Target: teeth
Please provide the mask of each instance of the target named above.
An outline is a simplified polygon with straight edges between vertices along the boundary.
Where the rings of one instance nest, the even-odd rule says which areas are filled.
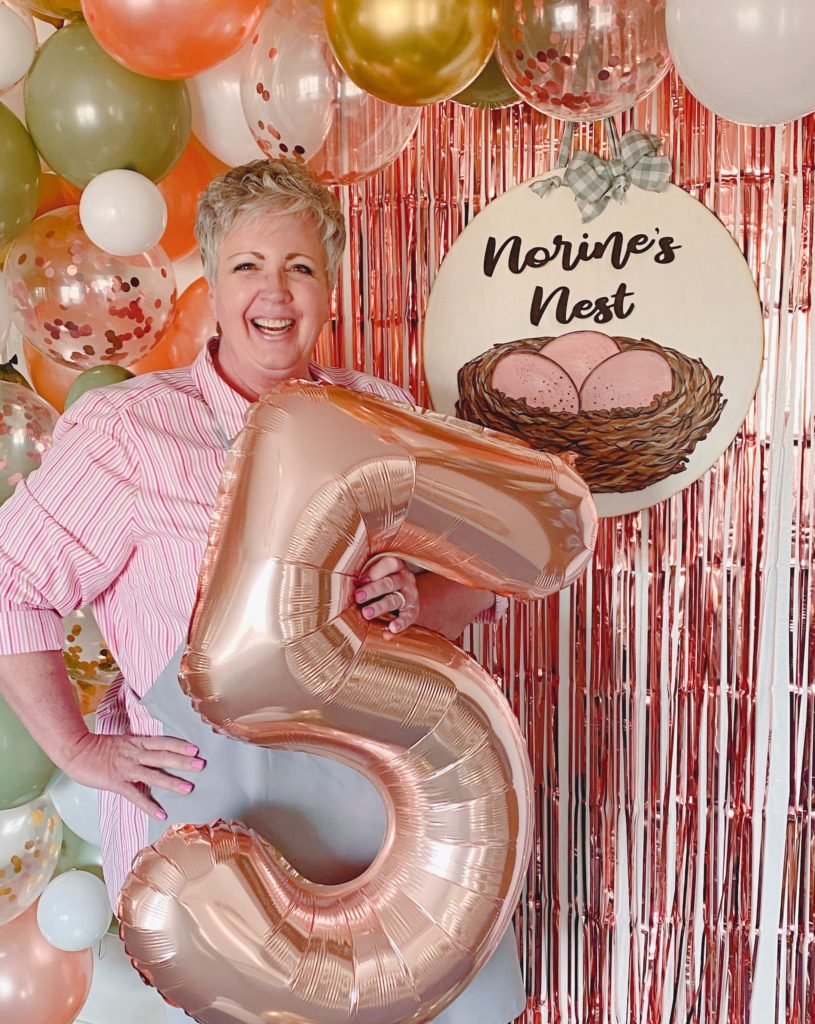
[[[290,319],[255,318],[252,322],[254,325],[262,329],[273,330],[281,330],[290,328],[294,321]]]

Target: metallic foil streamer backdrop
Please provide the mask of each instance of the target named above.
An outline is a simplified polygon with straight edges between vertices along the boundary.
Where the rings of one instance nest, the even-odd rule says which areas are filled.
[[[810,1020],[815,1002],[815,688],[812,560],[815,523],[815,326],[811,320],[815,117],[777,128],[749,129],[722,122],[697,103],[672,76],[617,126],[659,134],[674,164],[674,181],[714,211],[732,232],[755,274],[766,313],[765,366],[755,404],[739,436],[717,465],[691,488],[647,512],[602,522],[593,569],[583,583],[535,605],[514,607],[501,626],[473,629],[470,648],[503,684],[526,732],[535,776],[537,853],[516,922],[530,997],[526,1022],[761,1024]],[[430,286],[444,254],[471,218],[506,187],[554,167],[562,125],[522,105],[489,113],[448,103],[424,109],[417,136],[399,160],[373,179],[341,190],[351,229],[333,327],[322,340],[321,359],[390,377],[426,401],[421,359],[422,318]],[[576,144],[608,155],[600,127],[579,126]]]

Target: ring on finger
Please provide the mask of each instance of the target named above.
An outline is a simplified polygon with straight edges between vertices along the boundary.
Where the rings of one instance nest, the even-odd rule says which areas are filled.
[[[397,590],[392,592],[392,596],[399,598],[400,602],[394,611],[398,614],[405,606],[407,602],[405,597],[402,592]]]

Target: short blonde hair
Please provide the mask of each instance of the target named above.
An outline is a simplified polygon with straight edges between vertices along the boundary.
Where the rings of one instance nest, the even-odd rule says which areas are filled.
[[[214,179],[199,198],[194,233],[199,244],[206,277],[210,282],[214,280],[220,243],[238,220],[251,219],[267,213],[305,214],[312,217],[321,239],[330,286],[335,283],[346,238],[345,223],[338,201],[330,191],[313,177],[302,163],[294,160],[258,160],[232,168]]]

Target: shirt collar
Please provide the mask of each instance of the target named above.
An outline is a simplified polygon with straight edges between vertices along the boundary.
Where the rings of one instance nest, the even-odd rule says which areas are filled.
[[[218,348],[219,339],[215,336],[202,349],[192,365],[192,375],[195,383],[213,414],[217,425],[229,444],[243,428],[246,414],[252,402],[231,387],[217,372],[213,357]],[[315,383],[330,383],[323,370],[318,364],[309,363],[309,376]]]

